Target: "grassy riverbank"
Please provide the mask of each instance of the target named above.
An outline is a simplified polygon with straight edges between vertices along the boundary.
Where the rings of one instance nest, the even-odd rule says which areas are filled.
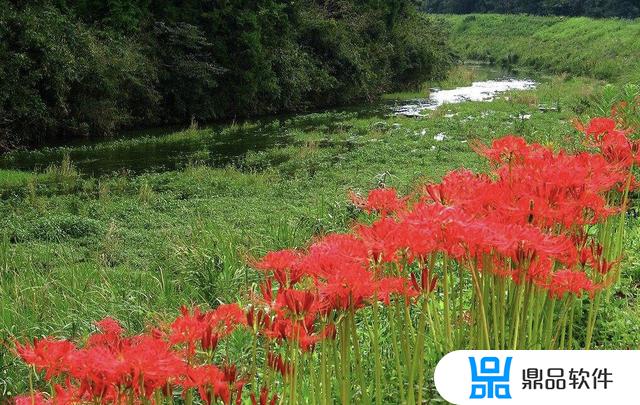
[[[484,170],[483,162],[473,153],[470,144],[477,140],[484,142],[508,133],[520,133],[532,141],[572,148],[580,142],[569,121],[574,115],[592,112],[602,83],[589,79],[566,79],[550,78],[535,90],[507,93],[490,103],[472,102],[442,107],[423,119],[331,112],[298,116],[271,124],[288,138],[287,144],[273,145],[222,168],[209,167],[196,158],[183,169],[137,175],[125,172],[99,177],[80,174],[68,159],[46,170],[30,173],[7,170],[0,171],[0,337],[56,335],[76,338],[87,333],[92,322],[107,315],[115,316],[130,330],[140,330],[148,319],[168,319],[182,304],[234,302],[239,291],[257,278],[246,262],[272,249],[303,246],[313,237],[331,231],[348,229],[356,214],[346,199],[349,191],[364,192],[384,182],[406,193],[421,182],[435,180],[453,168],[464,167],[474,170]],[[608,348],[636,348],[640,316],[637,305],[638,259],[631,248],[630,265],[618,294],[627,298],[610,304],[602,330],[611,334],[596,336],[596,344]],[[0,396],[25,389],[24,375],[4,346],[0,350],[0,369],[11,370],[0,376]],[[186,142],[217,135],[208,129],[188,129],[166,138]],[[537,105],[560,102],[561,110],[541,113]],[[632,228],[629,240],[634,249],[640,239],[639,228]],[[444,142],[433,139],[436,134],[445,134]],[[96,147],[108,149],[108,143]]]
[[[640,29],[640,20],[575,18],[559,17],[541,17],[522,15],[473,14],[475,15],[452,15],[443,17],[452,24],[451,41],[455,50],[463,59],[485,60],[501,64],[526,66],[541,71],[588,76],[618,82],[640,81]]]

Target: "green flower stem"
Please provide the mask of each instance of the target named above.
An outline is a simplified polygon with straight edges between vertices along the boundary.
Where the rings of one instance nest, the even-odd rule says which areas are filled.
[[[312,405],[316,405],[316,399],[321,398],[320,391],[320,384],[318,380],[316,375],[316,371],[314,366],[315,362],[314,361],[312,352],[309,352],[305,357],[304,355],[305,363],[308,367],[309,383],[310,391],[309,395],[310,403]]]
[[[447,342],[446,350],[451,352],[452,348],[452,337],[451,322],[449,292],[449,286],[448,263],[449,261],[446,255],[443,258],[443,281],[444,303],[444,321],[446,333],[446,344]]]
[[[504,278],[500,277],[498,279],[498,291],[499,297],[498,301],[499,315],[499,331],[500,341],[499,348],[502,349],[506,348],[506,331],[505,327],[506,323],[506,291]]]
[[[602,294],[596,291],[594,299],[590,303],[588,315],[586,335],[585,342],[585,349],[588,350],[591,348],[593,334],[595,327],[597,314],[600,304]]]
[[[400,362],[401,356],[399,348],[398,340],[396,328],[396,323],[393,319],[389,319],[390,333],[391,331],[392,346],[394,354],[395,365],[396,371],[396,377],[398,382],[398,386],[400,398],[400,403],[405,403],[405,396],[403,378],[402,368]]]
[[[328,405],[329,401],[330,389],[326,384],[327,380],[327,349],[328,351],[327,339],[322,339],[321,344],[320,372],[320,377],[321,385],[320,396],[322,400],[322,405]]]
[[[520,282],[516,289],[516,297],[514,305],[513,311],[515,318],[513,330],[512,350],[517,350],[518,346],[519,333],[520,323],[520,313],[522,306],[522,302],[524,298],[525,288],[523,287],[524,283],[524,272],[520,278]]]
[[[464,270],[462,266],[458,266],[458,281],[457,298],[458,302],[457,317],[456,321],[458,326],[456,332],[455,348],[460,348],[464,347],[465,328],[463,327],[464,323]]]
[[[557,299],[550,299],[548,307],[546,311],[544,324],[544,328],[543,349],[552,349],[552,335],[554,323],[555,307]]]
[[[380,317],[379,312],[378,303],[374,302],[372,305],[373,319],[373,325],[371,330],[373,345],[374,362],[375,396],[376,405],[382,405],[383,396],[382,391],[383,387],[382,378],[382,361],[381,357],[379,333],[381,329]]]
[[[521,316],[522,320],[520,324],[520,343],[518,348],[523,348],[527,338],[526,334],[528,326],[528,320],[532,318],[529,313],[530,308],[531,294],[531,283],[527,283],[524,289],[524,301],[523,305],[521,309]]]
[[[420,378],[422,376],[424,363],[424,342],[426,333],[425,332],[427,320],[428,302],[428,295],[424,295],[422,302],[420,317],[418,325],[418,332],[414,349],[413,362],[411,366],[408,380],[409,384],[409,390],[414,391],[414,381],[416,370],[419,380],[417,388],[418,391],[417,404],[422,404],[422,382]]]
[[[339,323],[340,329],[340,349],[341,371],[341,400],[343,405],[349,404],[351,400],[350,386],[351,382],[350,373],[349,344],[348,318],[344,317]]]
[[[289,404],[293,405],[297,404],[297,382],[298,366],[298,357],[297,355],[298,349],[296,345],[296,339],[294,338],[290,343],[290,359],[292,367],[289,384],[289,393],[290,395],[289,400]]]
[[[252,341],[252,359],[250,373],[250,377],[252,378],[255,391],[257,395],[259,390],[257,387],[258,386],[257,381],[257,356],[258,336],[255,332],[255,326],[254,329],[254,335]]]
[[[571,300],[569,317],[568,326],[569,330],[568,331],[568,340],[567,349],[572,351],[573,347],[573,329],[574,323],[575,301],[575,297],[571,296]]]
[[[498,314],[499,306],[498,302],[499,298],[499,291],[497,284],[496,276],[490,276],[491,290],[497,292],[498,294],[491,295],[491,311],[492,323],[494,342],[494,349],[500,349],[500,337],[501,333],[500,326],[500,320]]]
[[[471,272],[474,286],[478,300],[481,322],[482,331],[483,337],[483,344],[482,348],[486,349],[490,349],[490,341],[488,324],[486,314],[484,308],[484,298],[479,284],[477,270],[472,264],[471,268]]]
[[[371,403],[368,396],[368,389],[367,385],[365,381],[360,348],[359,341],[357,333],[357,327],[355,321],[355,311],[352,306],[349,312],[348,320],[350,328],[355,360],[355,369],[358,380],[361,390],[361,402],[365,404]]]
[[[409,346],[409,338],[412,334],[411,329],[408,324],[410,324],[410,318],[408,321],[407,319],[405,310],[406,306],[402,299],[398,299],[395,303],[396,316],[397,328],[403,328],[403,333],[399,333],[400,340],[401,356],[406,373],[403,372],[403,377],[405,374],[408,378],[408,367],[410,367],[411,361]],[[414,402],[413,390],[409,386],[407,392],[406,390],[407,402],[411,404]],[[401,379],[400,384],[404,385],[405,380]]]
[[[559,321],[556,327],[556,331],[555,336],[553,340],[552,345],[549,349],[562,349],[564,341],[564,335],[566,326],[566,322],[569,310],[569,301],[567,297],[563,298],[564,303]]]

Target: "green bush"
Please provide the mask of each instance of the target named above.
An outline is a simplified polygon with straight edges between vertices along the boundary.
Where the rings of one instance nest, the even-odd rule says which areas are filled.
[[[0,75],[0,149],[22,144],[31,144],[55,137],[75,135],[108,134],[116,128],[146,120],[157,102],[158,96],[153,87],[155,69],[139,51],[136,44],[112,33],[107,33],[88,28],[52,6],[28,6],[21,8],[11,6],[4,1],[0,11]]]
[[[12,239],[22,241],[41,241],[58,242],[67,239],[74,239],[98,237],[104,233],[104,227],[100,222],[93,219],[83,217],[70,214],[58,214],[34,219],[29,221],[22,227],[14,230],[12,234]]]
[[[251,2],[157,1],[152,5],[142,0],[130,2],[115,0],[103,2],[88,0],[73,2],[42,0],[31,2],[11,2],[0,0],[0,134],[0,150],[37,144],[56,138],[108,135],[119,129],[168,124],[183,124],[286,111],[295,111],[375,99],[385,91],[416,86],[428,79],[443,75],[450,61],[445,30],[438,23],[418,14],[410,0],[376,1],[259,0]]]

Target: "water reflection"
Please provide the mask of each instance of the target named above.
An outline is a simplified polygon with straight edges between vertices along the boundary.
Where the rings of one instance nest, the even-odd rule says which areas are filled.
[[[436,89],[430,93],[429,97],[425,99],[410,100],[403,104],[393,108],[394,114],[397,115],[419,117],[423,116],[425,111],[433,110],[445,104],[452,103],[459,103],[467,101],[491,101],[498,93],[511,90],[526,90],[535,88],[536,82],[526,79],[525,80],[509,78],[498,80],[488,80],[475,82],[470,86],[459,87],[454,89],[442,90]]]

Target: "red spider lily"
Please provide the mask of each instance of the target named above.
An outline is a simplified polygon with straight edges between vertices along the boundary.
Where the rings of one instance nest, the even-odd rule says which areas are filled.
[[[539,287],[544,288],[548,288],[548,281],[551,275],[553,266],[553,261],[547,256],[540,256],[535,258],[532,262],[530,262],[527,268],[518,267],[511,272],[511,277],[516,284],[519,284],[523,275],[524,275],[526,283],[527,281]]]
[[[589,143],[600,148],[602,154],[607,161],[615,164],[619,164],[627,167],[638,159],[638,143],[630,140],[627,136],[630,131],[617,129],[617,123],[614,119],[598,117],[591,120],[587,127],[579,123],[575,125],[577,129],[586,134]],[[618,112],[615,105],[612,109],[612,116]]]
[[[592,250],[591,248],[585,247],[580,250],[579,253],[580,256],[579,261],[580,266],[583,268],[588,264],[592,264],[594,260]]]
[[[308,252],[300,261],[300,267],[304,274],[316,280],[320,277],[325,277],[338,271],[345,265],[359,265],[364,266],[368,264],[370,256],[365,243],[354,235],[342,234],[333,234],[325,237],[316,242],[311,245]]]
[[[590,264],[596,271],[602,275],[607,275],[616,265],[620,263],[621,258],[612,261],[606,260],[605,256],[599,255],[597,256],[593,255],[591,257]]]
[[[252,405],[274,405],[277,403],[278,397],[275,393],[269,400],[269,395],[268,390],[265,385],[261,390],[259,399],[256,399],[255,393],[251,393],[250,397],[251,399]]]
[[[410,274],[412,286],[415,290],[424,294],[428,294],[434,291],[436,287],[438,277],[435,275],[431,278],[429,269],[425,267],[422,267],[420,281],[419,283],[414,273]]]
[[[294,319],[298,319],[306,317],[314,308],[316,303],[317,294],[304,290],[299,290],[285,289],[280,291],[279,297],[282,297],[283,305],[292,315]]]
[[[392,188],[379,188],[370,191],[366,200],[359,197],[354,194],[351,194],[351,199],[354,204],[369,213],[377,212],[384,216],[402,210],[406,207],[406,198],[399,198],[396,190]]]
[[[209,405],[219,398],[225,404],[230,403],[231,393],[228,382],[226,381],[224,372],[214,365],[205,365],[203,366],[189,368],[186,373],[186,379],[180,385],[186,390],[193,388],[197,389],[202,400]]]
[[[322,339],[326,339],[333,340],[336,338],[337,334],[337,330],[335,325],[332,321],[324,326],[320,334],[320,338]]]
[[[438,184],[428,184],[424,186],[424,190],[431,200],[436,203],[443,205],[447,205],[447,200],[445,194],[445,188],[442,183]]]
[[[184,305],[181,309],[182,315],[175,319],[175,320],[171,325],[171,332],[168,338],[171,344],[187,343],[187,352],[190,356],[194,354],[196,349],[196,343],[204,339],[206,335],[210,332],[212,328],[205,316],[196,306],[191,313]]]
[[[274,305],[274,304],[277,299],[277,290],[275,293],[275,297],[273,287],[272,278],[268,277],[260,284],[259,288],[261,293],[261,297],[254,295],[252,297],[254,301],[259,302],[267,308],[269,308]]]
[[[445,248],[454,250],[458,247],[444,242],[444,230],[451,221],[451,217],[456,214],[456,208],[445,207],[439,204],[434,204],[418,203],[413,208],[412,212],[407,214],[401,218],[401,223],[398,227],[403,236],[399,238],[407,249],[407,258],[411,261],[416,258],[423,258],[438,250]]]
[[[372,273],[360,266],[345,266],[341,272],[328,275],[322,284],[317,285],[320,297],[321,305],[324,311],[356,309],[361,307],[375,294],[376,284],[372,277]]]
[[[608,162],[626,167],[630,166],[636,162],[638,158],[638,143],[630,140],[623,131],[611,131],[602,135],[600,142],[598,145],[604,157]]]
[[[483,260],[478,261],[478,266],[481,271],[487,271],[484,267],[486,263],[490,267],[489,272],[497,276],[507,278],[511,278],[515,280],[519,280],[521,278],[513,273],[515,273],[511,266],[510,260],[500,255],[490,255],[490,260],[486,262]]]
[[[410,301],[410,299],[419,295],[419,291],[415,289],[410,281],[403,277],[386,277],[377,281],[375,288],[378,300],[388,305],[391,297],[393,295],[404,298],[407,305]]]
[[[304,274],[299,267],[300,253],[294,250],[282,250],[280,251],[270,252],[255,264],[256,268],[268,271],[272,271],[277,281],[284,287],[290,287],[296,284]]]
[[[231,365],[226,365],[221,369],[213,365],[205,365],[197,367],[191,367],[187,370],[185,380],[179,384],[186,390],[193,388],[197,389],[200,397],[207,404],[212,404],[218,399],[227,404],[231,403],[235,394],[237,404],[241,404],[242,391],[245,384],[245,380],[237,379],[237,374],[235,366]]]
[[[485,175],[474,173],[466,169],[459,169],[448,172],[438,184],[428,184],[423,187],[423,192],[422,201],[426,203],[433,202],[439,205],[446,205],[459,204],[463,200],[474,199],[469,190],[481,190],[489,184],[489,178]],[[412,210],[415,211],[415,205]]]
[[[110,317],[107,317],[95,323],[98,328],[105,334],[116,336],[120,336],[123,334],[124,330],[118,321]]]
[[[300,325],[294,325],[293,340],[297,342],[299,347],[302,352],[307,352],[314,349],[316,345],[319,341],[325,337],[324,330],[319,334],[310,334],[308,329]],[[294,329],[297,328],[297,330]]]
[[[314,333],[314,325],[316,320],[315,313],[309,314],[304,318],[292,319],[281,317],[277,317],[272,321],[265,325],[260,332],[268,338],[280,341],[286,341],[292,343],[297,343],[303,352],[309,351],[322,339],[326,337],[324,330],[319,333]]]
[[[230,335],[237,325],[246,325],[246,316],[243,310],[236,304],[226,304],[220,306],[213,310],[206,313],[202,313],[199,308],[193,308],[192,315],[186,307],[181,308],[182,315],[177,318],[171,325],[171,332],[168,337],[170,344],[176,344],[187,343],[187,352],[190,356],[194,354],[196,345],[199,342],[203,350],[207,351],[214,350],[220,337]]]
[[[273,369],[279,372],[284,379],[288,378],[293,372],[293,366],[289,363],[284,360],[280,355],[268,351],[267,356],[267,365]]]
[[[71,371],[70,375],[77,381],[79,381],[79,393],[80,397],[86,395],[93,398],[114,399],[118,399],[118,386],[121,382],[122,378],[121,361],[113,351],[106,347],[91,347],[78,351],[70,363],[71,367]]]
[[[300,253],[294,250],[287,249],[287,250],[274,251],[268,253],[259,261],[255,264],[256,268],[264,270],[282,271],[291,269],[295,267],[300,257]]]
[[[570,265],[577,262],[577,253],[575,248],[570,239],[561,235],[551,235],[541,232],[538,228],[527,225],[523,226],[517,225],[504,225],[492,223],[489,229],[485,230],[485,234],[481,240],[475,242],[479,244],[487,243],[500,253],[511,258],[516,265],[529,263],[535,258],[539,256],[547,256],[552,257],[563,263]]]
[[[406,244],[405,241],[406,234],[401,226],[393,219],[387,217],[379,220],[369,226],[361,225],[356,228],[357,235],[361,238],[370,254],[376,261],[390,262],[398,260],[398,252],[402,246]]]
[[[244,387],[246,383],[246,379],[239,379],[236,365],[232,364],[225,364],[223,367],[223,372],[225,380],[229,385],[235,393],[236,397],[236,405],[240,405],[242,402],[242,392]]]
[[[89,346],[94,345],[117,345],[124,331],[120,324],[115,319],[108,317],[95,323],[101,333],[96,333],[90,336],[88,343]]]
[[[246,312],[246,316],[247,324],[255,333],[260,329],[267,329],[270,323],[270,319],[267,314],[265,310],[259,309],[255,309],[254,307],[250,307]]]
[[[238,304],[222,304],[212,311],[207,314],[212,324],[217,327],[217,330],[226,335],[230,334],[237,325],[246,325],[246,321],[244,311],[240,308]]]
[[[489,148],[483,145],[474,145],[474,149],[481,155],[485,156],[492,162],[498,164],[511,164],[520,161],[530,153],[530,147],[524,139],[520,137],[512,135],[508,135],[493,141],[491,147]]]
[[[69,372],[70,359],[73,357],[77,350],[76,346],[72,343],[66,340],[55,340],[51,338],[46,338],[42,339],[35,339],[32,345],[27,344],[23,345],[18,342],[15,342],[17,352],[24,362],[35,367],[37,371],[46,370],[45,379],[50,380],[55,376]]]
[[[564,269],[555,272],[552,276],[549,286],[549,292],[551,296],[558,299],[563,297],[567,293],[573,294],[578,297],[582,295],[585,292],[590,293],[594,291],[595,287],[591,280],[590,281],[584,272],[569,270],[571,269]]]
[[[543,227],[547,227],[555,223],[560,223],[569,228],[574,224],[594,223],[614,212],[606,206],[606,201],[601,193],[624,181],[624,175],[617,169],[609,164],[599,155],[580,154],[571,156],[562,153],[539,159],[535,159],[522,166],[498,169],[500,179],[484,186],[475,194],[477,198],[459,198],[456,202],[466,210],[478,213],[487,210],[483,215],[489,215],[504,222],[515,223],[529,223]]]
[[[149,336],[143,336],[132,339],[131,344],[127,345],[120,355],[123,359],[121,369],[123,372],[122,379],[125,386],[131,385],[134,392],[138,392],[137,387],[142,387],[144,391],[139,392],[143,396],[150,397],[155,390],[162,388],[172,381],[174,377],[183,374],[185,366],[184,360],[171,350],[170,346],[165,341]]]
[[[261,333],[270,339],[282,340],[293,339],[293,331],[294,323],[289,319],[282,317],[276,317],[275,319],[268,323],[268,325],[261,330]]]
[[[64,387],[58,384],[54,385],[55,396],[53,397],[53,401],[54,405],[72,405],[76,404],[81,403],[79,392],[77,387],[72,386],[69,380],[67,380],[66,387]]]
[[[81,350],[76,353],[72,361],[71,375],[81,382],[80,390],[81,394],[88,393],[94,397],[104,398],[117,397],[117,393],[125,389],[131,390],[138,397],[150,397],[155,390],[161,389],[185,373],[186,362],[177,354],[173,351],[168,343],[163,340],[146,335],[141,335],[125,339],[119,351],[113,351],[105,347],[93,347]]]
[[[36,392],[32,394],[19,396],[14,399],[14,404],[17,405],[55,405],[51,399],[47,399],[41,392]]]
[[[587,126],[584,131],[587,135],[598,136],[615,130],[616,126],[615,120],[608,118],[603,118],[599,117],[591,120]]]

